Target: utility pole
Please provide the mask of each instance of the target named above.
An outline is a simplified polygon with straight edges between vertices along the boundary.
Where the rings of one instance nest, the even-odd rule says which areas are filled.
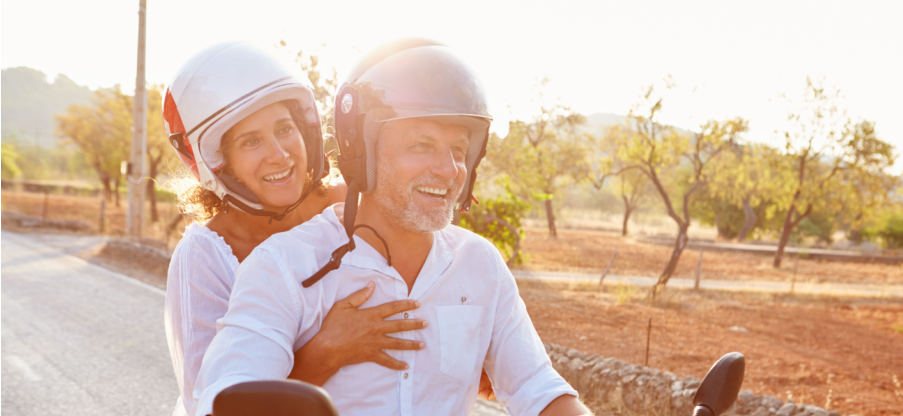
[[[125,170],[128,194],[127,233],[129,237],[137,239],[141,237],[146,186],[143,182],[147,175],[146,153],[147,149],[147,103],[145,73],[146,14],[146,0],[139,0],[139,26],[137,56],[137,70],[133,108],[133,116],[132,139],[130,157],[130,163]]]

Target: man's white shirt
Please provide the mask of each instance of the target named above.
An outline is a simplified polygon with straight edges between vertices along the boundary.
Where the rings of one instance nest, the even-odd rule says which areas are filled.
[[[386,351],[395,358],[409,364],[409,370],[395,371],[370,362],[344,367],[324,384],[341,415],[468,415],[477,396],[482,367],[492,379],[496,397],[514,415],[536,415],[554,399],[565,394],[578,395],[553,368],[533,326],[513,278],[497,250],[486,239],[453,225],[433,234],[433,245],[409,296],[405,281],[372,246],[355,236],[356,249],[344,256],[341,266],[307,289],[300,284],[327,262],[332,252],[348,240],[332,206],[321,214],[287,232],[274,235],[255,249],[240,265],[226,315],[218,323],[218,331],[204,357],[194,394],[199,401],[197,415],[211,414],[214,397],[226,387],[250,380],[286,379],[292,368],[294,353],[319,331],[322,322],[334,304],[374,280],[375,292],[362,309],[401,299],[419,299],[421,308],[388,318],[426,319],[429,324],[425,329],[392,334],[397,337],[425,342],[423,351]],[[389,247],[391,256],[406,256],[401,247]]]

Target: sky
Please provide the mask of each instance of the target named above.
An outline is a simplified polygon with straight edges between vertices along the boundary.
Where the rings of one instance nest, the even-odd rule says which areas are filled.
[[[807,76],[824,79],[827,86],[838,86],[845,97],[840,103],[852,118],[874,120],[879,137],[903,150],[903,23],[903,1],[660,2],[548,1],[321,1],[147,0],[147,82],[167,83],[184,61],[204,47],[227,40],[249,40],[269,45],[285,40],[291,48],[320,53],[325,64],[346,69],[358,52],[404,36],[429,37],[454,47],[468,59],[484,80],[493,112],[501,119],[527,118],[539,111],[533,88],[538,78],[549,78],[546,95],[584,114],[603,113],[626,114],[639,99],[641,88],[671,75],[677,87],[665,103],[663,121],[690,130],[706,120],[744,117],[750,121],[749,139],[778,144],[773,131],[782,129],[791,106],[783,97],[800,98]],[[125,91],[134,91],[139,0],[82,0],[75,2],[36,0],[1,0],[0,5],[0,67],[29,66],[54,76],[61,72],[78,83],[95,88],[120,84]]]

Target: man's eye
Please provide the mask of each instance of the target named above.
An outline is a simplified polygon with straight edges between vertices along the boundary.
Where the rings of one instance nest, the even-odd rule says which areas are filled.
[[[424,142],[421,142],[416,145],[416,148],[423,150],[428,150],[432,149],[432,145],[428,143]]]

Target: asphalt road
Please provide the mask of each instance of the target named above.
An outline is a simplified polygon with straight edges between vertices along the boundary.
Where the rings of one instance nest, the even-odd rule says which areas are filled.
[[[1,405],[4,415],[170,415],[178,393],[166,343],[163,320],[164,292],[160,289],[89,263],[69,254],[92,247],[98,243],[98,238],[43,235],[24,235],[2,231],[2,258],[0,262],[2,277],[0,324],[2,347],[0,374]],[[490,403],[479,400],[471,416],[494,416],[506,414],[496,402]]]
[[[28,237],[3,231],[2,236],[2,307],[2,352],[0,369],[3,413],[9,415],[157,415],[172,413],[178,391],[169,358],[163,326],[163,291],[91,264]]]

